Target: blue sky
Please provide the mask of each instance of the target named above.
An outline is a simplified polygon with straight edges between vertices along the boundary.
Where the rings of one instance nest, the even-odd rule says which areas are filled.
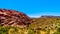
[[[26,14],[31,17],[39,17],[43,15],[51,15],[60,16],[60,0],[0,0],[0,8],[10,9],[15,10],[19,10],[17,11],[24,12]]]

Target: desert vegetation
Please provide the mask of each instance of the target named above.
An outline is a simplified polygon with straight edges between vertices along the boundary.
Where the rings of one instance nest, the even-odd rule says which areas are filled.
[[[13,26],[14,27],[10,26],[0,26],[0,34],[60,34],[60,18],[37,18],[32,20],[36,20],[32,23],[28,25],[30,26],[23,28],[22,28],[15,26],[17,27]]]
[[[39,18],[31,18],[24,14],[25,13],[18,12],[14,10],[12,10],[0,9],[0,34],[60,34],[60,16],[42,16]]]

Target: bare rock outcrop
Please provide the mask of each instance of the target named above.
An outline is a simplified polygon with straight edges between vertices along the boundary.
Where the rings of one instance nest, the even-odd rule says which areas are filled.
[[[0,25],[4,26],[5,25],[13,26],[18,25],[19,26],[23,25],[24,26],[28,26],[31,22],[30,16],[29,18],[25,13],[24,15],[24,13],[13,10],[1,9],[0,10]]]

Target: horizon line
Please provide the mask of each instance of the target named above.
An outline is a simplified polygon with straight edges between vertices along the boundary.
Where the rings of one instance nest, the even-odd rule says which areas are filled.
[[[39,16],[28,16],[31,18],[38,18],[42,16],[60,16],[60,15],[41,15]]]

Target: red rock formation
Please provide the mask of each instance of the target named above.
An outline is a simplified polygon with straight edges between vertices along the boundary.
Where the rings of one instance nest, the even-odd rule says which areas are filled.
[[[0,9],[0,25],[4,25],[2,26],[7,25],[12,25],[13,26],[18,25],[22,25],[26,26],[30,24],[31,23],[31,19],[26,15],[24,13],[18,12],[14,10],[12,10]]]

